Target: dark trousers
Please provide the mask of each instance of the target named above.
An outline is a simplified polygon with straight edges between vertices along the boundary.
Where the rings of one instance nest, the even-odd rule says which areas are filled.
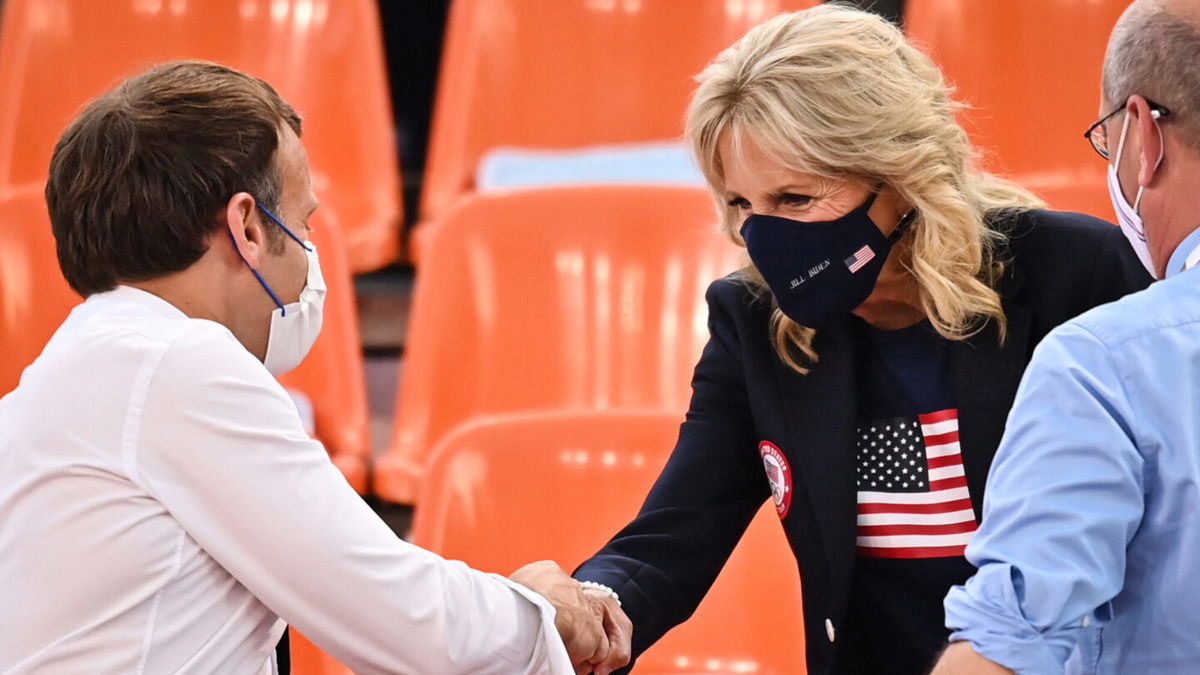
[[[289,634],[290,628],[286,628],[276,648],[278,671],[279,675],[290,675],[290,657]]]

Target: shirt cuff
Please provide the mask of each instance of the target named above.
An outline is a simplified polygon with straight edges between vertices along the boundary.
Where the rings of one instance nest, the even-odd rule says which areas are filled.
[[[1030,624],[1021,610],[1020,573],[1009,564],[993,563],[982,566],[965,586],[953,586],[945,599],[946,627],[951,630],[950,641],[968,641],[980,655],[1021,675],[1042,675],[1050,673],[1061,673],[1074,645],[1074,630],[1069,628],[1043,631]]]
[[[533,656],[534,663],[541,661],[548,664],[550,675],[575,675],[575,670],[571,663],[564,644],[555,626],[556,608],[541,595],[524,586],[498,574],[490,574],[490,576],[504,584],[520,596],[534,605],[537,609],[540,620],[540,628],[541,638]]]

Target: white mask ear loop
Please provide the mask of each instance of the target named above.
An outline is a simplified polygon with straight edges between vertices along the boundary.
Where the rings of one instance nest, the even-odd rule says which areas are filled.
[[[1162,114],[1157,110],[1151,110],[1151,116],[1156,130],[1159,136],[1160,146],[1160,152],[1153,169],[1157,170],[1163,161],[1165,149],[1165,144],[1161,129],[1158,121]],[[1118,170],[1122,158],[1124,145],[1126,139],[1130,121],[1129,113],[1126,113],[1121,136],[1117,150],[1116,162],[1114,164],[1114,171]],[[1145,186],[1139,184],[1138,190],[1132,207],[1135,213],[1139,213],[1140,202],[1142,198]],[[1144,236],[1144,229],[1139,233],[1139,235]]]
[[[1154,126],[1159,136],[1160,151],[1153,168],[1156,172],[1164,158],[1165,146],[1165,141],[1158,121],[1161,115],[1157,110],[1152,110],[1151,114]],[[1138,192],[1135,198],[1134,209],[1138,210],[1145,186],[1140,185]]]

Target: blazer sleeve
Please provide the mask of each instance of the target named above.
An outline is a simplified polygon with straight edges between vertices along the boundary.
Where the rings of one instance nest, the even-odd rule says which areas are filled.
[[[575,571],[575,578],[603,583],[618,592],[623,608],[633,622],[633,651],[635,658],[672,627],[689,618],[712,584],[769,491],[755,447],[753,423],[749,404],[737,318],[748,319],[747,292],[736,282],[725,279],[713,283],[707,293],[710,338],[694,371],[692,400],[674,450],[636,517],[598,552]]]

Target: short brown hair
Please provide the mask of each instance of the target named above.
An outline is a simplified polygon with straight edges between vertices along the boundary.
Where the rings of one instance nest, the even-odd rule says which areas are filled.
[[[207,251],[206,238],[221,224],[220,213],[234,193],[248,191],[267,208],[277,210],[281,180],[274,158],[284,123],[299,135],[302,122],[293,108],[265,81],[220,64],[202,61],[175,61],[161,64],[128,80],[89,104],[65,131],[53,151],[46,197],[60,266],[70,286],[84,296],[113,289],[121,281],[147,280],[188,268]]]

